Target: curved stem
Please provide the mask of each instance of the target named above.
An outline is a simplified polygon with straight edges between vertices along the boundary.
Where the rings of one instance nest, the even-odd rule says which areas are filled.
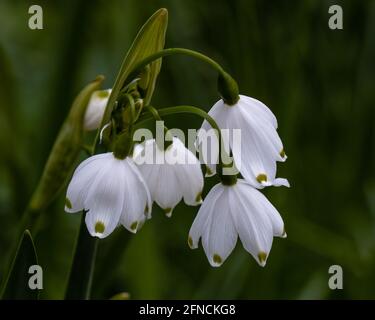
[[[153,54],[138,62],[135,67],[133,72],[136,73],[152,62],[160,58],[176,54],[185,55],[193,57],[198,59],[210,65],[221,74],[227,74],[223,68],[217,62],[205,55],[196,51],[184,48],[167,48],[169,49],[164,49]]]
[[[152,115],[154,119],[158,121],[162,121],[162,120],[159,113],[157,109],[149,105],[147,106],[146,107],[146,108]]]
[[[236,82],[217,62],[205,55],[199,52],[192,50],[184,48],[169,48],[157,52],[153,54],[138,62],[134,68],[132,74],[137,74],[141,72],[143,68],[152,62],[161,58],[164,57],[177,54],[190,56],[200,60],[208,64],[212,67],[219,73],[218,84],[218,90],[223,99],[226,104],[231,105],[236,104],[239,99],[239,95],[238,86]]]

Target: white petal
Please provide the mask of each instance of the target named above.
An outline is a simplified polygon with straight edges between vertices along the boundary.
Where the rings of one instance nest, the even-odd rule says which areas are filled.
[[[214,186],[210,191],[203,202],[191,227],[189,233],[188,243],[190,248],[195,249],[198,247],[198,242],[202,235],[205,231],[207,227],[217,201],[222,194],[224,189],[221,183]]]
[[[264,151],[264,156],[271,157],[275,160],[280,161],[286,161],[285,153],[282,157],[282,154],[284,149],[280,138],[275,128],[269,123],[265,121],[257,114],[249,114],[244,110],[246,110],[246,106],[239,107],[241,116],[248,126],[254,136],[259,142],[260,146],[262,146]]]
[[[248,112],[250,115],[256,113],[260,115],[265,121],[269,121],[273,126],[276,130],[278,126],[276,117],[268,107],[260,101],[256,99],[244,95],[240,95],[239,105],[240,104],[246,104],[249,108],[248,107]]]
[[[201,196],[203,188],[204,180],[201,168],[201,165],[199,161],[192,152],[185,147],[179,139],[175,138],[173,144],[176,149],[180,155],[180,157],[185,159],[186,164],[178,164],[173,167],[174,171],[177,178],[177,182],[184,198],[184,202],[188,205],[199,205],[202,201]],[[168,150],[166,156],[166,158],[168,154]]]
[[[87,196],[88,191],[90,186],[95,179],[98,173],[102,170],[103,166],[108,160],[112,158],[112,153],[105,153],[103,154],[96,155],[87,159],[80,164],[75,171],[72,178],[67,190],[66,202],[65,211],[70,213],[77,212],[84,210],[84,201]]]
[[[264,266],[272,245],[273,237],[273,226],[268,216],[264,211],[262,206],[259,202],[259,198],[263,195],[258,191],[249,185],[236,182],[238,183],[234,188],[236,201],[231,201],[232,211],[234,214],[235,225],[244,248],[250,253],[261,266]]]
[[[273,229],[273,235],[277,237],[286,237],[285,229],[284,227],[284,223],[279,213],[275,207],[271,203],[261,192],[253,192],[253,196],[254,198],[253,203],[259,212],[263,212],[267,215],[271,222]],[[238,184],[248,185],[248,183],[241,179],[239,179]],[[247,186],[241,188],[248,188],[251,186],[245,187]]]
[[[289,188],[290,186],[289,181],[287,179],[283,178],[276,178],[273,183],[273,186],[284,186]]]
[[[220,198],[218,198],[210,215],[210,219],[206,227],[203,231],[202,240],[202,244],[207,257],[212,267],[219,267],[226,259],[233,250],[237,241],[237,234],[231,212],[230,211],[230,196],[232,187],[223,186],[224,190]]]
[[[123,165],[124,178],[123,201],[123,205],[120,222],[128,231],[135,233],[143,223],[145,219],[151,217],[151,212],[152,204],[150,194],[143,178],[137,167],[131,158],[125,158]]]
[[[92,183],[89,189],[87,197],[84,204],[88,211],[85,219],[88,230],[92,236],[103,238],[107,236],[115,229],[118,224],[122,210],[124,194],[123,193],[123,187],[124,181],[121,168],[122,164],[122,160],[118,160],[114,158],[108,161],[103,165],[105,166]]]

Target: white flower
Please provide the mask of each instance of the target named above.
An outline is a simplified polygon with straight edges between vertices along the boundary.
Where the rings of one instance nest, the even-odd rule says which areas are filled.
[[[193,153],[184,146],[180,139],[174,137],[172,142],[165,150],[161,150],[154,139],[147,140],[144,144],[144,147],[136,146],[134,154],[134,159],[138,166],[147,184],[151,194],[152,200],[156,202],[165,212],[168,217],[170,217],[174,208],[183,198],[185,203],[192,206],[200,204],[202,201],[201,197],[204,181],[200,163]]]
[[[215,267],[220,266],[233,250],[239,237],[244,247],[256,260],[262,266],[264,266],[272,246],[273,237],[286,237],[283,220],[277,211],[265,196],[243,179],[239,179],[236,183],[230,186],[221,184],[217,184],[209,193],[205,199],[194,221],[189,233],[188,244],[193,249],[198,247],[199,238],[202,238],[202,244],[207,257],[211,265]]]
[[[286,161],[286,157],[281,140],[277,132],[277,122],[276,118],[269,108],[261,102],[257,100],[240,94],[240,98],[236,104],[232,106],[226,105],[221,99],[216,103],[208,113],[217,123],[220,129],[228,129],[232,131],[236,129],[241,129],[241,143],[236,145],[236,140],[234,135],[230,131],[229,135],[223,134],[224,144],[227,150],[228,142],[232,152],[235,164],[244,178],[253,185],[258,188],[272,185],[277,186],[283,185],[289,187],[289,183],[286,179],[276,178],[276,161]],[[204,132],[212,128],[205,120],[198,135],[198,143],[201,144]],[[211,171],[215,173],[215,164],[217,158],[212,160],[207,161],[207,157],[203,152],[203,158]],[[217,156],[217,148],[213,147],[215,151]]]
[[[112,90],[108,89],[106,90],[99,90],[93,92],[90,99],[85,113],[84,122],[84,129],[88,131],[94,130],[98,129],[101,124],[102,119],[104,114],[107,103]]]
[[[151,198],[145,182],[141,174],[131,158],[128,157],[123,160],[116,159],[111,152],[92,156],[81,163],[75,171],[67,191],[65,211],[70,212],[78,212],[83,210],[87,211],[85,220],[88,229],[91,235],[101,238],[108,236],[116,227],[120,223],[131,232],[135,233],[144,222],[145,218],[150,218],[151,212]]]

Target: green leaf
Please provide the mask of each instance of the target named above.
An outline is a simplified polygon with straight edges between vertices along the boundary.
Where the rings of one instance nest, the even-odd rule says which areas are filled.
[[[30,212],[37,212],[46,208],[54,199],[65,184],[67,179],[70,175],[74,167],[83,143],[83,120],[88,103],[92,93],[99,89],[104,77],[99,75],[95,80],[88,84],[77,96],[72,105],[69,113],[58,135],[46,164],[44,171],[37,188],[32,197],[29,209]]]
[[[73,263],[71,268],[66,292],[65,299],[70,300],[86,300],[90,298],[91,288],[98,242],[98,238],[92,237],[87,230],[85,222],[85,213],[82,216],[78,238],[73,259]]]
[[[20,242],[8,276],[7,281],[4,288],[2,299],[13,300],[17,299],[34,300],[38,299],[39,291],[38,289],[33,290],[29,288],[29,280],[32,275],[28,273],[30,266],[34,265],[38,265],[38,262],[35,248],[32,237],[29,230],[25,230],[22,237]]]
[[[123,62],[111,93],[103,120],[102,125],[108,123],[117,97],[120,91],[124,86],[137,63],[150,55],[163,49],[165,41],[165,37],[168,21],[168,11],[163,8],[153,14],[143,26],[137,35]],[[146,86],[144,88],[143,98],[146,105],[150,102],[154,89],[157,77],[161,67],[161,59],[160,59],[150,64],[150,67],[140,75],[141,79],[140,84]]]

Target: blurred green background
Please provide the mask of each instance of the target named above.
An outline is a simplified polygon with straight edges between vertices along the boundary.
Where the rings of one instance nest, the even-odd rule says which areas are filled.
[[[268,105],[278,117],[280,133],[289,159],[279,166],[278,176],[289,178],[292,188],[268,188],[265,192],[284,217],[288,239],[275,239],[267,266],[261,269],[240,244],[220,269],[210,267],[202,249],[191,251],[187,245],[187,233],[198,209],[179,204],[172,219],[168,219],[155,207],[152,220],[134,237],[122,227],[100,243],[93,287],[93,298],[106,299],[121,291],[128,291],[133,299],[146,298],[198,298],[282,299],[375,298],[375,183],[374,179],[375,69],[375,1],[340,0],[271,1],[249,0],[182,1],[170,0],[82,0],[28,1],[0,0],[0,281],[4,280],[7,263],[2,253],[7,251],[15,237],[17,224],[37,183],[54,140],[74,97],[83,86],[98,74],[106,75],[105,87],[111,87],[123,57],[140,27],[157,8],[165,7],[170,11],[166,47],[188,47],[205,53],[218,61],[238,80],[241,92],[259,99]],[[58,299],[63,297],[81,216],[63,213],[63,195],[44,214],[39,231],[34,234],[40,262],[44,270],[44,288],[40,297]],[[217,99],[215,73],[207,66],[190,58],[178,56],[165,58],[153,100],[155,106],[190,104],[209,109]],[[342,5],[344,12],[344,31],[333,31],[328,28],[328,7],[333,4]],[[328,287],[328,267],[334,264],[342,265],[344,272],[344,290],[331,291]],[[29,30],[28,25],[28,9],[31,4],[40,4],[44,11],[44,30]],[[201,122],[199,118],[183,115],[166,119],[168,127],[198,128]],[[214,177],[207,180],[205,194],[218,179]]]

